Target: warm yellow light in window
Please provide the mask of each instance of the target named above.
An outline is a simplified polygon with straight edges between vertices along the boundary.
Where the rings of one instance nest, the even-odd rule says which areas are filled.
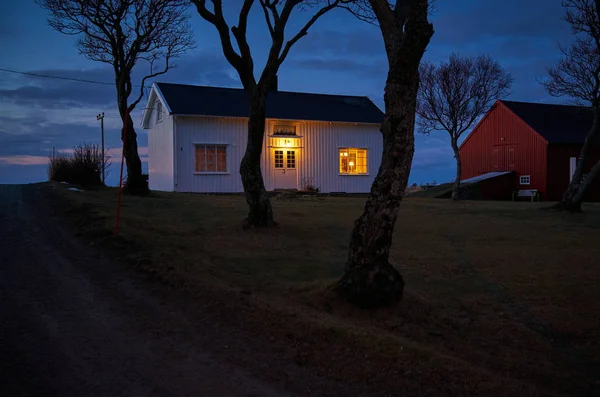
[[[349,164],[350,167],[353,167],[354,166],[354,162],[350,161]]]
[[[345,152],[342,154],[346,157],[349,155],[347,154],[349,153]]]

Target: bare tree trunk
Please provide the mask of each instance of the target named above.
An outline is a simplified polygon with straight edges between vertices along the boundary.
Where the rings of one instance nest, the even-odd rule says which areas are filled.
[[[565,210],[571,212],[581,212],[581,204],[585,191],[589,185],[589,183],[582,183],[583,176],[585,167],[588,161],[589,151],[593,146],[600,130],[600,105],[598,105],[593,108],[594,117],[592,126],[583,144],[574,174],[570,183],[567,189],[564,193],[561,201],[553,207],[559,210]]]
[[[271,227],[275,225],[273,218],[273,213],[269,197],[265,187],[260,165],[260,161],[262,152],[265,128],[266,108],[266,94],[262,94],[263,89],[258,89],[250,99],[250,114],[248,124],[248,141],[245,153],[240,165],[240,173],[249,209],[249,213],[247,217],[243,222],[243,228],[256,227]]]
[[[580,186],[578,191],[573,200],[575,203],[579,203],[581,209],[581,204],[584,195],[588,188],[592,183],[597,178],[600,173],[600,161],[598,161],[592,168],[588,174],[588,176],[582,182]]]
[[[417,70],[403,70],[399,68],[390,69],[385,90],[386,115],[382,127],[384,145],[381,165],[362,214],[356,221],[351,237],[349,255],[343,278],[338,283],[338,291],[343,298],[364,307],[377,307],[395,303],[402,299],[404,284],[402,276],[389,262],[389,254],[399,206],[408,181],[414,150],[414,130],[418,77]]]
[[[456,162],[456,175],[455,180],[453,185],[452,198],[454,200],[459,200],[459,195],[461,176],[462,164],[459,150],[457,142],[453,138],[451,141],[452,150],[453,149]]]
[[[148,194],[148,185],[142,176],[142,164],[138,153],[137,136],[131,116],[129,115],[123,123],[127,125],[127,130],[125,136],[123,134],[123,128],[121,137],[124,144],[124,153],[127,169],[127,180],[125,190],[127,193],[134,194]]]

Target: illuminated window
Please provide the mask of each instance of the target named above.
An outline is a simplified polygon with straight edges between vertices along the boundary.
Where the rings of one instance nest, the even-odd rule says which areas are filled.
[[[340,174],[365,174],[368,172],[367,167],[367,149],[351,148],[343,148],[339,150],[340,162]]]
[[[287,168],[290,169],[295,169],[296,167],[295,151],[287,151]]]
[[[280,169],[284,168],[284,159],[283,150],[275,150],[274,153],[274,157],[275,167],[276,169]]]
[[[520,176],[520,184],[523,185],[529,185],[530,183],[530,176],[528,175],[522,175],[524,176]]]
[[[275,124],[273,127],[273,135],[280,136],[293,136],[297,135],[296,132],[296,125],[288,124]]]
[[[198,173],[227,172],[227,151],[225,145],[195,145],[195,172]]]
[[[162,110],[162,103],[159,101],[156,102],[157,118],[157,122],[161,121],[163,117]]]

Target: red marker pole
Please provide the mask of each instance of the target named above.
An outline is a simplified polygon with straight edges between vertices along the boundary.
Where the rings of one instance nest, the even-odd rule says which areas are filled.
[[[127,134],[127,128],[129,116],[129,109],[126,109],[124,126],[123,127],[123,141],[121,161],[120,172],[120,179],[118,194],[118,198],[116,216],[116,228],[115,232],[118,237],[119,234],[119,227],[120,211],[122,196],[122,185],[123,177],[124,157],[125,145]]]

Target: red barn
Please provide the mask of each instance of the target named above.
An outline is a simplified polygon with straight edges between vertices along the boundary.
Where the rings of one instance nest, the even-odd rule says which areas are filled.
[[[556,201],[560,199],[572,176],[582,145],[593,120],[592,112],[588,108],[573,106],[518,102],[498,100],[459,147],[462,163],[461,180],[486,180],[484,197],[498,199],[511,199],[511,190],[519,191],[519,195],[527,195],[531,192],[536,192],[542,200]],[[586,200],[600,200],[600,181],[594,181],[585,197]],[[600,158],[600,143],[591,152],[587,172]],[[507,188],[506,172],[512,172],[512,189]],[[495,175],[504,175],[496,179]]]

